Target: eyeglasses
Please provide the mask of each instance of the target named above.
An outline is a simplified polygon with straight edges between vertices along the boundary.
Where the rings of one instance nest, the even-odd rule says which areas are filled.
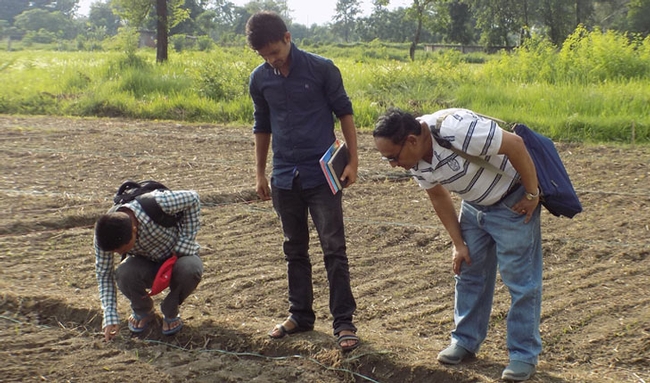
[[[397,155],[390,157],[382,156],[381,159],[388,162],[399,162],[399,159],[402,151],[404,147],[406,142],[406,138],[405,138],[402,143],[399,151],[397,154]]]

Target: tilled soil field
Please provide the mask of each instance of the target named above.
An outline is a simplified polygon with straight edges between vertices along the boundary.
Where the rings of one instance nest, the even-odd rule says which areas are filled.
[[[280,225],[270,203],[255,197],[253,138],[250,128],[116,119],[83,119],[0,115],[0,201],[7,210],[0,218],[0,382],[374,382],[496,382],[508,361],[505,339],[505,321],[509,304],[508,290],[498,283],[488,338],[475,361],[451,367],[436,363],[436,353],[447,345],[453,325],[453,277],[449,239],[424,193],[404,172],[380,162],[369,132],[359,133],[360,154],[359,182],[345,190],[344,203],[352,284],[358,306],[355,319],[363,345],[349,354],[341,354],[331,333],[326,277],[316,234],[312,229],[316,331],[271,341],[266,332],[287,316],[286,270],[282,254]],[[557,144],[586,210],[571,220],[557,218],[543,211],[544,291],[541,328],[544,348],[533,382],[650,382],[650,146]],[[142,336],[132,337],[126,326],[129,302],[118,296],[123,325],[117,340],[105,343],[101,333],[101,310],[95,278],[91,235],[95,218],[110,207],[116,187],[125,179],[156,179],[175,189],[194,189],[200,193],[203,205],[199,240],[205,271],[203,282],[181,309],[186,327],[173,338],[160,335],[160,321]]]

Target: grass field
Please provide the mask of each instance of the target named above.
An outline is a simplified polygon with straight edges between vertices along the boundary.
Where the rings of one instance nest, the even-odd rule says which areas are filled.
[[[353,102],[356,124],[363,130],[371,130],[377,117],[389,107],[396,106],[422,115],[446,107],[464,107],[509,121],[525,123],[557,140],[632,143],[650,143],[650,39],[635,41],[614,33],[578,31],[569,40],[567,46],[559,50],[542,40],[533,39],[524,47],[512,54],[486,55],[480,60],[453,51],[437,54],[420,52],[414,63],[399,55],[398,48],[372,44],[348,47],[308,46],[303,48],[331,57],[341,70],[347,90]],[[252,123],[252,105],[247,92],[248,75],[262,60],[246,46],[222,48],[217,47],[208,52],[196,51],[171,52],[169,62],[157,65],[153,51],[121,52],[72,52],[34,51],[0,52],[0,113],[15,114],[120,117],[247,125]]]

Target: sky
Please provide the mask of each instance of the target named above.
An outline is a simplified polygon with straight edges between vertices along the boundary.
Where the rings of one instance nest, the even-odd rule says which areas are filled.
[[[290,14],[295,22],[308,26],[310,26],[315,23],[321,25],[332,22],[337,0],[286,0],[288,8],[291,10]],[[98,0],[79,0],[79,14],[88,15],[90,4]],[[405,7],[412,3],[412,0],[390,0],[389,10],[399,7]],[[372,4],[371,0],[362,0],[361,3],[362,12],[364,16],[369,15],[372,10]],[[231,0],[235,5],[242,6],[251,0]]]

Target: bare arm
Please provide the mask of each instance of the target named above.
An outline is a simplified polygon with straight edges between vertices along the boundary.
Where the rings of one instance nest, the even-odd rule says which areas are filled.
[[[266,173],[266,163],[271,140],[271,133],[254,133],[255,141],[255,154],[256,176],[256,191],[259,197],[263,200],[268,200],[271,198],[270,189]]]
[[[538,193],[538,181],[535,166],[526,148],[522,138],[513,133],[503,131],[503,138],[499,153],[507,155],[511,163],[515,169],[521,175],[521,181],[527,192],[534,195]],[[533,198],[531,201],[524,197],[511,208],[519,212],[525,211],[527,216],[525,222],[529,221],[536,207],[539,202],[539,198]]]
[[[347,180],[346,188],[347,187],[356,182],[358,174],[358,151],[356,130],[353,115],[349,114],[341,117],[340,119],[343,136],[349,151],[349,161],[341,176],[341,180]]]
[[[456,275],[460,274],[461,265],[464,262],[471,265],[471,260],[468,249],[463,239],[460,225],[454,204],[450,193],[442,185],[438,185],[430,189],[427,189],[427,192],[437,215],[450,236],[453,244],[453,270]]]

